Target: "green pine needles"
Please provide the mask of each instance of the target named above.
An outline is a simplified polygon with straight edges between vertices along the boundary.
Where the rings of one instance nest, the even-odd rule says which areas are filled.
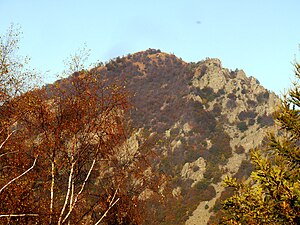
[[[223,202],[223,208],[225,216],[220,224],[300,224],[300,87],[299,83],[300,79],[300,64],[295,63],[295,72],[297,81],[293,83],[293,86],[283,98],[277,110],[274,114],[274,118],[279,128],[277,133],[269,134],[268,148],[261,150],[256,149],[251,152],[251,160],[255,168],[247,182],[238,183],[235,179],[227,177],[224,182],[226,187],[232,187],[235,191],[234,195]]]

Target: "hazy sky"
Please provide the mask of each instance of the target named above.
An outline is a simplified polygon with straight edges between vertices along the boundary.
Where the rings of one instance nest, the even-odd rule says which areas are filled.
[[[55,78],[54,74],[62,71],[64,66],[61,62],[85,43],[92,50],[90,61],[107,61],[111,58],[151,48],[156,48],[168,53],[173,53],[187,62],[203,60],[207,57],[218,58],[222,61],[223,66],[233,70],[237,68],[244,70],[248,76],[254,76],[267,88],[279,94],[289,86],[294,77],[292,63],[299,54],[300,34],[300,21],[299,17],[300,1],[296,0],[147,0],[38,0],[0,0],[0,31],[2,35],[12,22],[18,24],[22,27],[23,37],[21,44],[21,53],[32,57],[31,66],[43,71],[50,70],[46,82],[52,82]]]

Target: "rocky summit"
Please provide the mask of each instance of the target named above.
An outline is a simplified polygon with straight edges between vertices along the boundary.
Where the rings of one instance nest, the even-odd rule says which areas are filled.
[[[158,156],[154,163],[157,169],[171,179],[168,186],[171,194],[163,207],[150,200],[148,207],[150,216],[146,224],[186,224],[195,225],[216,223],[221,215],[221,201],[230,195],[230,191],[222,186],[222,180],[226,175],[246,180],[252,169],[249,159],[249,151],[253,148],[263,145],[263,141],[268,131],[274,129],[274,123],[272,113],[280,101],[277,96],[260,85],[259,81],[253,77],[248,77],[243,70],[223,68],[220,60],[210,58],[194,63],[188,63],[172,54],[163,53],[159,50],[151,49],[122,57],[118,57],[105,64],[94,69],[98,74],[111,80],[120,79],[132,95],[131,100],[133,107],[129,114],[132,125],[137,131],[130,139],[131,145],[138,148],[142,141],[150,139],[155,142],[152,146]],[[152,200],[150,192],[143,197]]]

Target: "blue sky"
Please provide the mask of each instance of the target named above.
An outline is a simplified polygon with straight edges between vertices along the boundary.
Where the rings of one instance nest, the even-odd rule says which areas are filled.
[[[279,94],[289,87],[294,77],[292,63],[299,55],[300,33],[300,21],[299,17],[300,1],[296,0],[156,0],[147,1],[141,0],[84,0],[0,0],[0,31],[2,35],[12,22],[18,24],[22,27],[23,37],[21,44],[21,54],[31,56],[31,66],[43,71],[51,70],[47,75],[46,82],[53,82],[56,78],[55,74],[63,70],[65,65],[61,62],[85,43],[91,50],[90,62],[105,61],[115,57],[151,48],[156,48],[168,53],[173,53],[187,62],[194,61],[199,61],[207,57],[218,58],[222,61],[223,66],[233,70],[237,68],[244,70],[248,76],[254,76],[267,88]]]

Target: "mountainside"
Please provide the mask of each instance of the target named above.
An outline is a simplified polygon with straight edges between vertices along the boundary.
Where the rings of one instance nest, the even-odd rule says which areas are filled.
[[[1,36],[2,61],[0,71],[0,224],[116,224],[120,225],[161,224],[217,224],[222,217],[221,202],[233,194],[233,189],[223,187],[222,183],[226,176],[237,178],[227,182],[246,180],[252,175],[249,185],[256,184],[250,192],[246,191],[243,197],[235,196],[227,201],[225,207],[238,208],[238,219],[253,222],[252,218],[265,220],[265,210],[252,212],[252,207],[271,208],[270,221],[298,222],[296,198],[299,185],[298,177],[289,171],[297,162],[298,139],[291,140],[290,136],[283,137],[283,144],[271,137],[270,156],[266,158],[251,154],[257,173],[251,173],[253,167],[249,160],[251,148],[264,146],[265,133],[275,128],[272,113],[279,102],[275,94],[263,88],[255,78],[246,76],[242,70],[231,70],[223,68],[220,59],[208,59],[195,63],[188,63],[173,55],[152,49],[116,58],[89,70],[84,69],[83,64],[89,54],[83,49],[66,61],[68,77],[38,89],[39,74],[25,68],[27,58],[18,57],[17,52],[20,32],[10,29],[3,43]],[[275,114],[279,125],[287,131],[297,131],[297,121],[298,87],[289,93],[291,98],[281,102],[280,112]],[[240,202],[248,208],[249,218],[245,218],[244,207],[240,210]],[[261,192],[260,182],[270,190]],[[292,151],[292,161],[285,154]],[[299,67],[297,63],[296,74],[299,78]],[[272,172],[268,169],[278,163]],[[280,191],[283,197],[277,202]],[[226,214],[235,216],[235,211]],[[249,196],[253,196],[253,201],[249,201]],[[257,202],[257,191],[260,196]]]
[[[163,209],[153,203],[148,205],[151,217],[147,223],[158,224],[206,224],[216,221],[220,207],[220,200],[231,193],[222,187],[222,179],[227,175],[246,180],[251,170],[251,165],[248,160],[248,153],[251,148],[261,145],[267,131],[274,129],[274,123],[271,115],[279,100],[275,94],[263,88],[255,78],[246,76],[242,70],[233,71],[222,67],[220,59],[208,59],[195,63],[187,63],[173,55],[164,53],[159,50],[149,50],[114,59],[105,65],[94,69],[101,77],[122,80],[132,95],[131,101],[134,107],[130,112],[130,118],[133,126],[139,130],[138,134],[132,137],[131,142],[138,146],[141,138],[155,141],[154,149],[160,159],[154,162],[160,171],[170,176],[171,182],[170,187],[173,197],[168,199],[167,206]],[[151,193],[146,197],[151,199]]]
[[[1,140],[5,144],[2,153],[0,173],[5,175],[4,185],[20,173],[17,168],[27,168],[32,164],[30,176],[16,184],[4,194],[0,195],[0,208],[6,215],[8,211],[32,212],[50,217],[36,217],[31,219],[32,223],[45,224],[55,224],[57,220],[72,223],[94,223],[101,220],[105,224],[216,224],[221,216],[221,201],[232,194],[231,189],[222,187],[222,182],[226,175],[240,179],[247,179],[252,169],[249,159],[249,149],[262,145],[266,133],[274,128],[272,113],[279,101],[276,95],[262,87],[255,78],[246,76],[242,69],[233,71],[222,67],[220,59],[208,59],[195,63],[187,63],[171,54],[164,53],[159,50],[149,50],[117,58],[88,71],[83,70],[45,87],[27,92],[7,102],[0,107],[1,123],[11,134],[2,133]],[[15,218],[15,224],[28,224],[27,218]],[[19,154],[10,156],[11,151]],[[10,171],[4,168],[16,168]]]

